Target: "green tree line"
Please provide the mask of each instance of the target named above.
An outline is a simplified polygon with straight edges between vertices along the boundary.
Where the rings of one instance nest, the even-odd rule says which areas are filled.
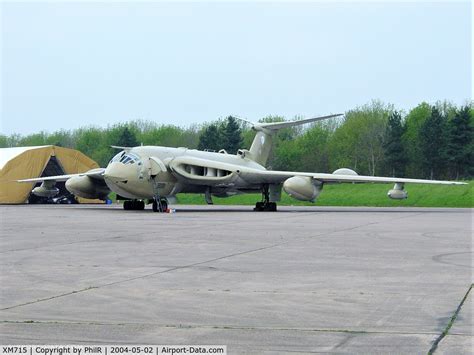
[[[423,102],[407,112],[396,110],[393,105],[377,101],[350,110],[341,118],[280,130],[274,139],[273,156],[269,163],[270,169],[318,172],[331,172],[341,167],[351,168],[360,174],[439,179],[470,179],[474,173],[472,161],[474,148],[473,137],[474,128],[473,115],[474,103],[469,103],[459,107],[448,102],[438,102],[433,105]],[[200,125],[181,127],[139,120],[105,127],[85,127],[74,130],[61,130],[51,133],[43,132],[27,135],[0,135],[0,147],[55,145],[77,149],[95,160],[104,167],[116,151],[111,146],[155,145],[192,148],[216,151],[224,149],[230,154],[235,154],[238,148],[249,148],[255,134],[249,125],[230,116]],[[285,121],[283,116],[269,116],[261,118],[260,122]]]

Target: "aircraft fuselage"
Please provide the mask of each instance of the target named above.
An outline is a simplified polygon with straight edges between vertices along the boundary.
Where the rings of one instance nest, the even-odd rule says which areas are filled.
[[[229,170],[224,167],[235,167],[234,171],[242,167],[247,167],[266,170],[263,166],[247,158],[237,155],[197,150],[193,149],[156,146],[139,146],[119,153],[110,161],[105,171],[105,182],[112,191],[124,197],[132,199],[151,199],[158,195],[162,197],[174,196],[178,193],[204,193],[208,190],[211,194],[226,196],[238,193],[240,189],[261,191],[260,185],[251,186],[237,176],[229,176]],[[211,165],[216,164],[216,168],[203,168],[192,163],[196,161],[205,161]],[[223,179],[222,183],[216,184],[205,184],[219,178]],[[219,176],[227,173],[228,176]],[[178,159],[181,164],[177,165]]]

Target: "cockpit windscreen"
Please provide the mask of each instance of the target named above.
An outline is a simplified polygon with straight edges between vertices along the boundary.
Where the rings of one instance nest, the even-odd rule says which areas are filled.
[[[127,153],[123,151],[113,157],[110,163],[115,162],[120,162],[124,164],[132,164],[137,163],[141,164],[141,162],[140,158],[136,155],[132,153],[128,152]]]

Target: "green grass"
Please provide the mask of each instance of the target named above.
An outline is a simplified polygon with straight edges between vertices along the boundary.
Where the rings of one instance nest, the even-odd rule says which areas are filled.
[[[326,185],[316,203],[304,202],[296,200],[282,192],[282,199],[278,205],[312,206],[310,205],[329,206],[362,206],[395,207],[401,206],[408,207],[465,207],[469,208],[473,207],[473,191],[474,181],[469,181],[469,185],[437,185],[407,184],[406,189],[408,192],[408,199],[404,200],[392,200],[387,197],[388,190],[392,188],[393,184],[342,184]],[[213,197],[214,204],[219,205],[254,205],[256,201],[260,201],[262,195],[258,194],[244,194],[226,198],[219,198]],[[201,205],[205,203],[203,195],[195,194],[178,194],[178,203],[182,204]]]

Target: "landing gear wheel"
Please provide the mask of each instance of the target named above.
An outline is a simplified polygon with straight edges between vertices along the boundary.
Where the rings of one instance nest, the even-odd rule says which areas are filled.
[[[136,200],[125,200],[123,204],[123,205],[124,210],[144,210],[145,206],[145,205],[144,201]]]
[[[162,208],[161,212],[166,212],[168,208],[168,202],[166,198],[162,198],[161,201],[161,208]]]
[[[158,199],[154,199],[152,204],[152,208],[154,212],[166,212],[166,211],[168,208],[168,202],[166,198],[160,198],[157,200]]]
[[[258,202],[257,202],[255,206],[254,211],[269,211],[273,212],[277,211],[277,204],[274,202],[270,202],[269,199],[269,189],[268,185],[264,185],[262,188],[262,200],[264,201]]]
[[[275,202],[268,202],[264,207],[264,211],[268,211],[273,212],[277,211],[277,206]]]

